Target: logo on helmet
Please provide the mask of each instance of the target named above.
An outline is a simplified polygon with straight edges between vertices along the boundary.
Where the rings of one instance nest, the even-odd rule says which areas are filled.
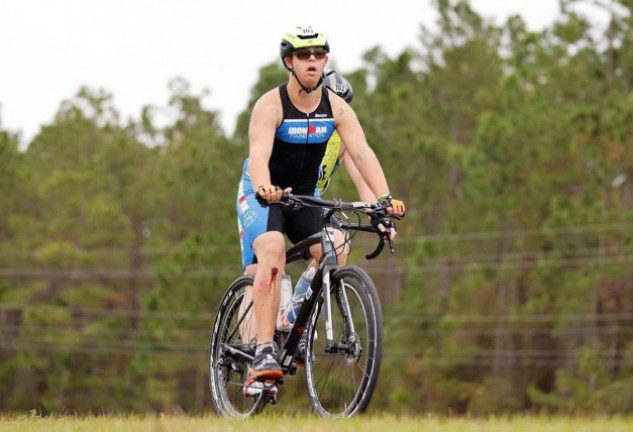
[[[309,26],[307,27],[302,27],[300,30],[305,36],[314,34],[313,28]]]

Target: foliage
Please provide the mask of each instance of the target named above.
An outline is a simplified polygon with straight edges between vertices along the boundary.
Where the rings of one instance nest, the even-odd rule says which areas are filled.
[[[633,344],[633,274],[630,269],[633,230],[633,79],[631,2],[620,1],[597,5],[610,16],[604,29],[582,12],[593,1],[565,0],[557,23],[539,32],[531,32],[519,15],[498,26],[480,17],[467,0],[437,0],[437,30],[421,27],[419,45],[390,58],[377,47],[365,53],[363,67],[346,75],[355,88],[354,107],[389,180],[394,195],[408,203],[408,217],[398,224],[397,254],[366,263],[383,299],[386,339],[381,379],[370,409],[378,411],[451,414],[502,415],[523,412],[632,414]],[[57,116],[22,150],[18,134],[0,129],[0,353],[0,410],[55,412],[200,412],[208,410],[206,347],[217,302],[229,282],[241,273],[235,219],[235,190],[247,148],[249,112],[259,96],[287,80],[287,72],[276,62],[261,69],[234,136],[227,138],[217,122],[218,113],[203,108],[206,91],[195,95],[183,77],[169,82],[168,123],[159,126],[152,107],[143,108],[139,119],[123,124],[108,91],[81,87],[74,97],[61,103]],[[337,175],[327,194],[353,199],[355,192],[348,177]],[[358,263],[374,245],[361,234],[354,238],[351,261]],[[303,392],[288,384],[284,405],[306,406]]]
[[[313,416],[280,415],[276,413],[265,412],[261,417],[250,419],[248,424],[257,430],[279,430],[283,432],[302,429],[318,432],[328,431],[337,432],[352,430],[359,430],[370,432],[382,431],[386,428],[393,428],[403,432],[413,432],[421,430],[432,432],[453,432],[467,430],[485,430],[490,432],[546,430],[554,432],[570,432],[580,430],[614,430],[619,431],[630,430],[633,422],[630,418],[586,417],[544,417],[516,416],[512,418],[492,416],[488,418],[453,418],[433,416],[397,416],[383,415],[361,416],[341,422],[337,422]],[[41,430],[56,432],[71,430],[81,432],[107,432],[115,429],[121,432],[167,430],[185,430],[193,432],[201,432],[211,430],[233,431],[243,427],[244,423],[229,419],[207,415],[199,416],[188,416],[177,413],[138,416],[90,415],[85,416],[65,415],[43,416],[34,409],[28,413],[0,417],[0,428],[18,432]]]

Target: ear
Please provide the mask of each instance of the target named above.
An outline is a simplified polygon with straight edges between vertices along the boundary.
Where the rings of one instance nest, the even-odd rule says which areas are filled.
[[[288,70],[292,70],[292,57],[290,56],[286,56],[288,57],[284,57],[284,64]]]

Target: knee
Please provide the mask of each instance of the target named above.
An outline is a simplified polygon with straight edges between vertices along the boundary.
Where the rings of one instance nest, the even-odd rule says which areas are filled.
[[[340,253],[344,253],[346,256],[349,252],[349,238],[346,232],[338,230],[336,230],[334,236],[335,244],[337,249]]]
[[[270,239],[270,241],[262,242],[258,245],[256,252],[257,259],[259,264],[265,265],[268,263],[279,263],[285,260],[285,244],[282,237],[281,242],[276,239]]]
[[[322,254],[322,249],[320,245],[321,244],[313,245],[310,249],[310,254],[312,257],[314,261],[319,262],[321,258]]]
[[[345,232],[336,230],[335,235],[335,245],[337,258],[339,265],[344,265],[350,250],[349,240],[347,235]]]

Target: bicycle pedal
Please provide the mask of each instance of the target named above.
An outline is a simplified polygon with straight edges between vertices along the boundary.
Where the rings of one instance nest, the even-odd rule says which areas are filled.
[[[268,381],[263,381],[263,390],[262,394],[266,397],[269,404],[276,404],[278,400],[278,395],[279,391],[277,385],[279,381],[266,380]]]
[[[243,388],[243,395],[248,396],[258,397],[261,395],[266,395],[267,397],[276,396],[278,390],[277,386],[277,382],[273,380],[262,380],[254,379],[254,380],[246,382]]]
[[[293,362],[292,361],[288,368],[288,374],[292,376],[297,374],[297,365]]]
[[[259,381],[262,382],[264,390],[276,390],[277,386],[283,384],[283,378],[279,380],[270,380],[264,379]]]

